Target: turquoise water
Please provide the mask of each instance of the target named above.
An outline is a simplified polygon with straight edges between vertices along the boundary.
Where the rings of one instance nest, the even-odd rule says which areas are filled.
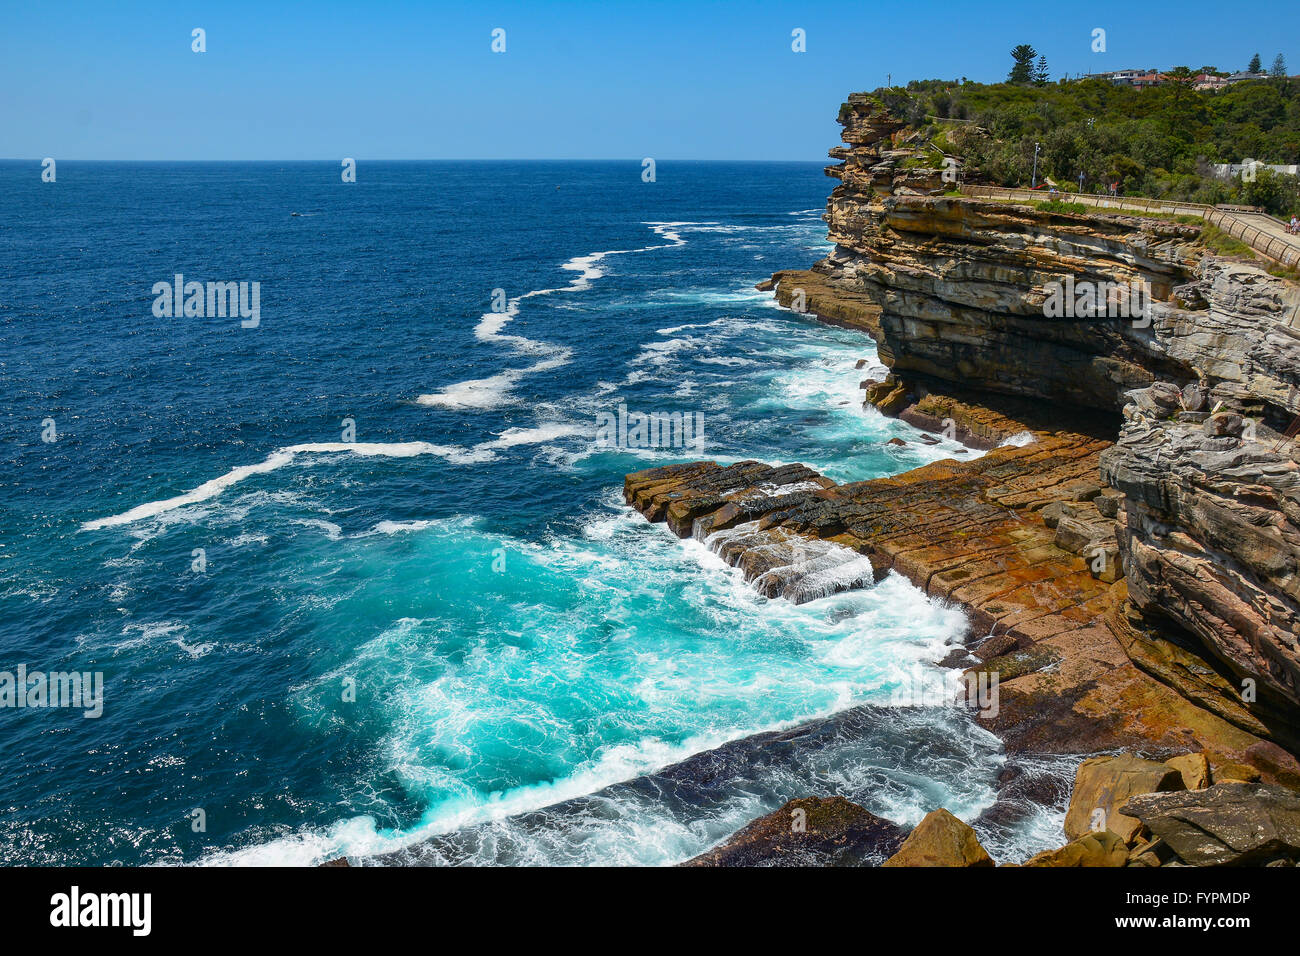
[[[869,339],[783,310],[752,286],[776,269],[809,264],[827,251],[820,214],[828,184],[815,164],[659,163],[658,183],[644,184],[634,163],[363,163],[356,184],[343,186],[331,164],[60,164],[58,186],[46,189],[24,164],[2,163],[6,298],[0,309],[6,456],[0,464],[0,646],[12,665],[104,672],[106,708],[98,721],[69,710],[3,711],[3,856],[7,863],[286,863],[381,851],[591,793],[736,739],[889,698],[918,663],[937,661],[966,633],[961,612],[934,604],[900,578],[798,606],[758,596],[700,542],[681,541],[622,505],[622,475],[651,465],[700,458],[805,463],[842,482],[890,474],[966,450],[919,444],[909,426],[861,408],[859,382],[876,362]],[[969,818],[991,803],[1001,758],[995,741],[948,711],[915,719],[916,756],[845,754],[840,765],[768,775],[761,788],[695,819],[691,807],[640,802],[579,842],[533,834],[520,862],[668,864],[686,858],[773,805],[871,770],[877,811],[908,823],[939,804]],[[179,272],[195,279],[261,281],[261,325],[245,330],[236,318],[155,318],[151,286]],[[594,439],[598,417],[617,409],[698,414],[706,426],[702,448],[604,448]],[[964,742],[941,760],[924,756],[933,748]],[[467,861],[500,862],[487,848]],[[61,437],[40,440],[49,418]]]

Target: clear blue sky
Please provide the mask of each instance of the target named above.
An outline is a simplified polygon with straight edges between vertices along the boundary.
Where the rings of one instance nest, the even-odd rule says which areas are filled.
[[[834,141],[836,108],[848,92],[918,78],[1003,79],[1015,44],[1027,41],[1047,56],[1053,74],[1182,64],[1242,70],[1257,50],[1267,66],[1282,51],[1292,74],[1300,72],[1300,13],[1295,5],[1156,0],[1078,4],[1010,2],[678,2],[674,0],[503,3],[383,2],[137,2],[114,0],[62,4],[5,0],[0,19],[0,157],[84,159],[572,158],[819,159]],[[190,52],[193,27],[207,30],[207,53]],[[1107,53],[1089,50],[1094,27],[1107,30]],[[490,32],[505,28],[507,52],[492,54]],[[806,30],[807,53],[791,52],[792,29]]]

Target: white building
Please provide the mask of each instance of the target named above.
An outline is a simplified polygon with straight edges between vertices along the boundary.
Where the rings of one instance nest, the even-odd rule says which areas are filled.
[[[1241,163],[1225,164],[1210,164],[1215,176],[1226,179],[1237,178],[1245,174],[1247,181],[1253,180],[1256,173],[1262,169],[1268,169],[1280,174],[1295,176],[1300,176],[1300,165],[1288,165],[1266,164],[1250,158],[1246,158]]]

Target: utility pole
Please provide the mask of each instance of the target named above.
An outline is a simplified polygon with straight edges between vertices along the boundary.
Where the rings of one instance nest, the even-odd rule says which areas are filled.
[[[1080,170],[1079,177],[1079,192],[1082,193],[1083,189],[1084,176],[1084,172]]]
[[[1031,179],[1031,188],[1036,188],[1036,177],[1037,163],[1040,144],[1036,142],[1035,146],[1033,164],[1033,173]]]

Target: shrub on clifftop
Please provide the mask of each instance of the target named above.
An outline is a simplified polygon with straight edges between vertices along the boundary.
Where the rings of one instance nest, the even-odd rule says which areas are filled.
[[[992,84],[928,80],[877,92],[878,98],[893,116],[934,133],[947,132],[953,149],[965,158],[968,179],[1010,186],[1030,184],[1035,142],[1039,144],[1038,173],[1066,188],[1076,188],[1082,171],[1085,191],[1105,192],[1117,182],[1119,194],[1207,203],[1236,202],[1262,206],[1283,217],[1300,206],[1296,188],[1300,180],[1286,176],[1277,184],[1261,173],[1254,184],[1214,177],[1210,164],[1239,163],[1247,156],[1268,164],[1300,164],[1300,83],[1289,80],[1239,83],[1221,91],[1196,91],[1181,70],[1184,81],[1141,90],[1096,79],[1036,86],[1031,81]],[[926,117],[970,120],[974,123],[945,124]]]

